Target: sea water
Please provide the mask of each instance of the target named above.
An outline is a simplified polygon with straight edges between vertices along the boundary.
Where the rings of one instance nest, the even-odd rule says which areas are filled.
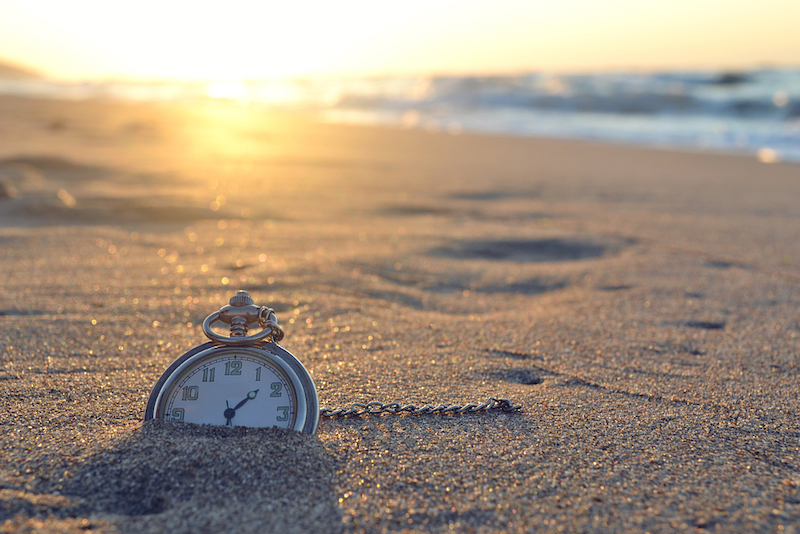
[[[231,99],[243,105],[311,110],[330,122],[388,125],[457,134],[463,132],[603,141],[671,148],[718,151],[751,154],[767,162],[781,160],[800,161],[800,69],[764,69],[735,72],[707,71],[646,73],[632,72],[558,75],[541,73],[489,76],[443,76],[299,79],[238,82],[149,82],[58,83],[44,80],[0,80],[0,94],[77,100],[98,98],[143,101],[192,101],[212,99]]]

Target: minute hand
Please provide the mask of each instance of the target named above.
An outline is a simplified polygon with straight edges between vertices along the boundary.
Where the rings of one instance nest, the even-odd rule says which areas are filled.
[[[239,402],[234,408],[234,410],[237,410],[245,404],[246,402],[255,398],[259,390],[255,390],[248,393],[246,398]]]

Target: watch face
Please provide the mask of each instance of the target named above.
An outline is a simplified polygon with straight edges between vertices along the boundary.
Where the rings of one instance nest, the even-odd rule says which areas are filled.
[[[309,410],[318,410],[315,390],[311,378],[293,356],[277,345],[270,347],[211,347],[193,354],[189,353],[176,362],[177,366],[167,370],[153,392],[156,397],[146,417],[171,422],[183,422],[229,426],[274,427],[297,430],[312,433],[316,428],[318,414],[312,412],[309,422],[307,417]],[[298,366],[302,377],[292,368]]]

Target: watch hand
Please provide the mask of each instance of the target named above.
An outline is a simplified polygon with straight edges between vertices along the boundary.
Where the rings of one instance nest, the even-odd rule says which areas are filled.
[[[237,404],[234,408],[234,410],[237,410],[245,404],[246,402],[255,398],[259,390],[255,390],[248,393],[246,398]]]
[[[226,426],[232,426],[232,418],[236,415],[236,410],[240,408],[249,400],[255,399],[256,396],[259,390],[255,390],[248,393],[245,399],[240,402],[233,408],[230,407],[228,402],[226,399],[226,405],[227,407],[223,414],[226,419]]]
[[[223,414],[226,419],[226,426],[232,426],[231,420],[235,415],[235,409],[231,409],[227,400],[226,401],[226,407],[227,407]]]

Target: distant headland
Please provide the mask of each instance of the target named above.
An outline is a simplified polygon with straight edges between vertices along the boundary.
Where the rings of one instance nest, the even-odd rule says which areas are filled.
[[[42,78],[42,75],[35,71],[29,68],[13,64],[2,59],[0,59],[0,79],[31,79]]]

